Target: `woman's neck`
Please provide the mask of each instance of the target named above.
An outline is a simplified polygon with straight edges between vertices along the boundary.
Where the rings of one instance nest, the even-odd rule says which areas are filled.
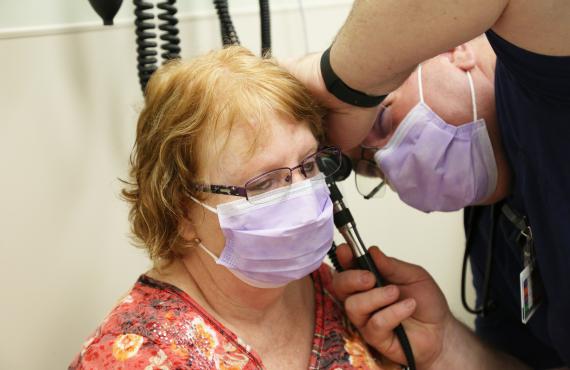
[[[281,364],[285,361],[296,361],[295,368],[300,368],[308,364],[315,323],[315,301],[313,283],[309,276],[278,289],[261,289],[252,287],[244,283],[225,268],[218,265],[202,252],[193,249],[189,256],[177,260],[166,269],[160,271],[152,270],[147,274],[154,278],[170,283],[186,292],[214,318],[252,347],[269,368],[278,368],[274,364]]]
[[[269,321],[274,322],[301,310],[313,307],[313,296],[311,279],[307,278],[292,282],[284,287],[272,289],[255,288],[241,281],[224,267],[216,264],[203,251],[193,250],[186,256],[174,262],[166,271],[155,272],[150,275],[161,280],[166,281],[182,289],[207,310],[211,314],[223,323],[232,326],[252,325],[257,326]]]

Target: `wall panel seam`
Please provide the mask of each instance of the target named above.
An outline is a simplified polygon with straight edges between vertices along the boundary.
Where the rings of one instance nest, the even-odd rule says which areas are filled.
[[[100,21],[84,22],[67,24],[26,27],[0,29],[0,40],[5,39],[32,38],[56,35],[95,32],[107,32],[124,28],[134,28],[133,19],[122,19],[115,22],[115,26],[102,26]],[[180,24],[191,22],[198,20],[209,20],[217,18],[214,8],[210,11],[200,11],[179,13],[178,17]],[[304,6],[305,10],[333,9],[349,5],[353,2],[349,0],[325,0],[317,2],[312,2]],[[282,13],[284,14],[299,11],[299,7],[291,4],[272,6],[271,11],[272,15]],[[235,10],[231,10],[231,15],[235,18],[246,15],[254,15],[258,14],[258,8],[254,7],[243,7]]]

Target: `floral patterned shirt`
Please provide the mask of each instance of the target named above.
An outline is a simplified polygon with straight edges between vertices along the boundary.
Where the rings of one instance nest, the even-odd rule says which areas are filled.
[[[142,275],[127,296],[114,308],[91,338],[85,342],[81,351],[69,366],[69,370],[116,369],[172,370],[179,369],[198,369],[243,370],[264,369],[263,361],[251,347],[209,314],[187,294],[174,286]],[[383,369],[381,365],[349,322],[340,305],[330,293],[332,288],[332,276],[330,267],[323,264],[312,276],[315,289],[315,326],[308,369]]]

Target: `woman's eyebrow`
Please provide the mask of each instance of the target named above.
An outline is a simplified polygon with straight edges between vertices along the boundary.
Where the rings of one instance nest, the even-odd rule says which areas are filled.
[[[279,159],[269,160],[267,163],[262,164],[259,168],[255,173],[248,177],[246,181],[253,177],[255,177],[269,171],[279,168],[283,168],[288,166],[277,164],[282,161]],[[309,147],[299,159],[298,157],[298,162],[294,166],[299,164],[306,158],[317,151],[319,147],[319,143],[317,142]],[[249,171],[244,171],[246,172],[241,172],[242,177],[247,177],[246,174]]]
[[[319,146],[319,143],[316,143],[310,147],[305,153],[305,155],[300,159],[302,160],[306,158],[310,155],[314,153],[318,150]]]

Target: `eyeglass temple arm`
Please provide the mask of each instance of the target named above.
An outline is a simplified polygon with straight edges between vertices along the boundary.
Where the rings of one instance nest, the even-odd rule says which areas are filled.
[[[364,199],[368,200],[370,199],[378,193],[382,188],[385,184],[385,182],[383,181],[378,185],[368,194],[364,196]]]
[[[194,190],[199,191],[217,194],[221,194],[237,196],[246,197],[246,192],[245,188],[236,186],[230,186],[210,184],[193,184]]]

